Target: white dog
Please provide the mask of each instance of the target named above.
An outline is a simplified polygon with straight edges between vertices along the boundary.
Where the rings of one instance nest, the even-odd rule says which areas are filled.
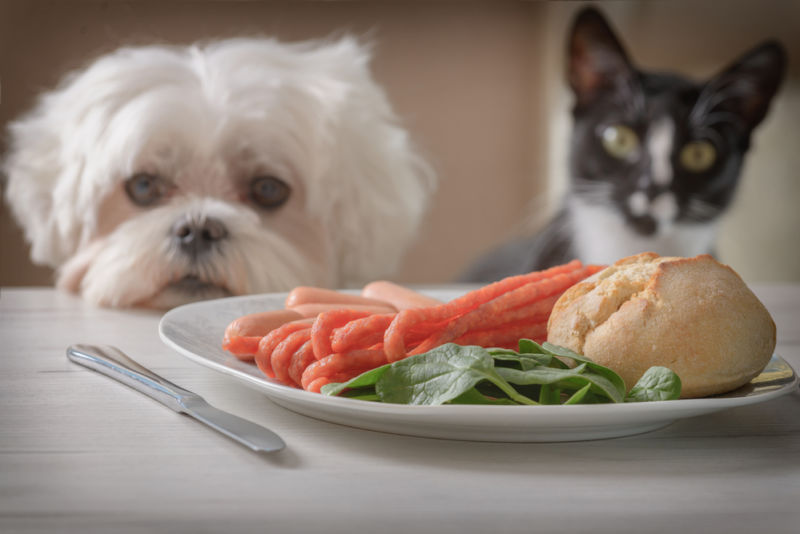
[[[168,307],[203,298],[291,289],[294,285],[350,286],[391,274],[416,233],[435,182],[431,169],[414,149],[383,92],[368,72],[369,50],[349,36],[336,41],[287,44],[268,39],[231,39],[185,48],[155,46],[119,49],[68,77],[59,88],[43,96],[32,112],[10,125],[10,149],[4,163],[8,201],[30,244],[32,261],[57,268],[57,286],[75,292],[98,305]]]

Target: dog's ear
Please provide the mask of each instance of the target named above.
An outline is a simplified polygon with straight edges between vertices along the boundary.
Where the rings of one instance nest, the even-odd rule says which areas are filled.
[[[31,113],[10,124],[8,129],[9,149],[3,160],[3,171],[5,182],[5,199],[31,246],[31,259],[38,264],[57,267],[75,251],[80,234],[80,225],[77,215],[78,207],[72,207],[77,192],[73,186],[81,172],[82,162],[79,158],[68,160],[64,158],[64,140],[69,138],[70,126],[63,123],[63,117],[59,110],[67,102],[63,102],[63,88],[43,96]]]
[[[130,55],[129,49],[121,49],[92,61],[85,68],[69,73],[57,87],[41,96],[32,110],[8,126],[9,149],[2,162],[6,183],[5,198],[31,246],[31,259],[36,263],[58,267],[94,236],[97,212],[100,202],[123,169],[112,168],[112,165],[125,165],[125,158],[119,155],[131,153],[136,147],[130,139],[120,136],[110,123],[123,102],[128,101],[150,81],[140,72],[130,68],[130,64],[147,64]]]
[[[587,105],[603,91],[620,89],[632,83],[635,77],[635,72],[621,43],[600,11],[592,7],[587,7],[580,11],[574,20],[568,39],[568,79],[576,99],[576,107],[580,108]]]
[[[435,172],[412,143],[408,133],[395,113],[384,90],[374,80],[369,69],[370,49],[348,36],[317,51],[327,57],[323,63],[334,66],[323,75],[335,77],[336,98],[322,103],[328,111],[326,139],[329,162],[319,178],[324,183],[310,189],[309,201],[312,209],[322,217],[323,225],[328,229],[335,256],[340,259],[340,271],[343,284],[355,284],[391,274],[397,267],[404,253],[416,236],[435,187]]]

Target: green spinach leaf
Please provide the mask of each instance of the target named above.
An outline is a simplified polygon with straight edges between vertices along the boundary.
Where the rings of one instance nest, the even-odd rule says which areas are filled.
[[[577,362],[585,363],[592,371],[604,377],[618,390],[622,392],[623,396],[627,389],[622,378],[616,372],[609,368],[596,363],[590,359],[569,349],[546,342],[541,345],[544,350],[558,357],[569,358]]]
[[[681,389],[680,378],[668,368],[656,367],[649,369],[626,396],[624,381],[614,371],[568,349],[547,343],[540,344],[528,339],[520,339],[518,352],[507,349],[445,344],[430,351],[370,370],[344,383],[328,384],[321,389],[323,394],[344,396],[357,399],[396,403],[432,405],[445,404],[587,404],[677,399]],[[574,367],[567,364],[570,359]]]
[[[539,396],[539,403],[543,405],[553,405],[561,403],[561,389],[549,384],[545,384],[540,387]]]
[[[514,401],[526,404],[536,404],[536,402],[519,394],[500,376],[495,368],[493,359],[486,349],[476,346],[461,346],[451,343],[447,343],[426,353],[413,356],[393,363],[381,376],[375,384],[376,392],[383,402],[423,405],[435,405],[442,404],[458,397],[474,387],[480,381],[487,380],[496,385]]]
[[[391,364],[385,364],[385,365],[372,369],[361,374],[344,383],[330,383],[323,386],[320,392],[325,395],[334,396],[341,394],[344,390],[352,389],[369,388],[373,387],[379,378],[387,371]]]
[[[556,385],[562,389],[570,391],[580,389],[589,384],[591,390],[606,397],[613,402],[622,402],[624,398],[624,390],[618,387],[604,376],[596,373],[585,362],[572,369],[564,369],[540,367],[526,371],[519,371],[514,369],[498,368],[497,372],[510,383],[516,385],[539,384],[551,384]]]
[[[505,397],[491,397],[483,394],[476,388],[472,388],[461,395],[451,400],[448,404],[475,404],[498,405],[517,405],[519,404]]]
[[[679,376],[671,370],[665,367],[657,366],[653,366],[646,371],[629,392],[625,400],[631,402],[674,400],[679,398],[681,393],[682,384]]]
[[[585,397],[589,394],[592,384],[588,382],[586,385],[571,395],[564,403],[566,405],[577,404],[582,402]]]

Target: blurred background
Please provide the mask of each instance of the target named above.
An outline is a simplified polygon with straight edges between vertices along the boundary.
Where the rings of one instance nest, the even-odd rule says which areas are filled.
[[[86,1],[0,0],[0,128],[33,104],[38,93],[54,85],[67,72],[122,45],[160,43],[188,44],[194,41],[242,35],[270,35],[287,41],[353,33],[375,43],[373,70],[414,138],[435,168],[441,180],[424,229],[396,278],[403,283],[450,283],[471,261],[498,242],[535,230],[555,209],[564,190],[570,99],[564,75],[566,33],[574,13],[589,2],[475,1],[302,1],[146,0]],[[734,206],[725,218],[718,256],[750,282],[800,281],[800,47],[800,2],[786,0],[667,1],[594,2],[607,16],[636,64],[648,70],[671,70],[700,79],[709,77],[760,41],[772,37],[781,40],[789,52],[789,74],[764,123],[757,129]],[[0,210],[0,286],[51,285],[52,271],[29,263],[27,246],[4,204]]]

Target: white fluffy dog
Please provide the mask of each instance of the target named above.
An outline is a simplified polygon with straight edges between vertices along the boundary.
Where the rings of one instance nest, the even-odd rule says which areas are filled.
[[[68,77],[59,88],[43,96],[34,110],[9,126],[10,149],[3,166],[8,181],[6,197],[30,244],[32,261],[58,268],[56,286],[80,293],[87,300],[105,306],[144,306],[164,308],[195,300],[229,295],[287,290],[297,285],[350,286],[391,274],[416,233],[434,185],[432,170],[413,148],[383,92],[369,74],[369,50],[349,36],[336,41],[287,44],[268,39],[231,39],[185,48],[155,46],[119,49]]]

